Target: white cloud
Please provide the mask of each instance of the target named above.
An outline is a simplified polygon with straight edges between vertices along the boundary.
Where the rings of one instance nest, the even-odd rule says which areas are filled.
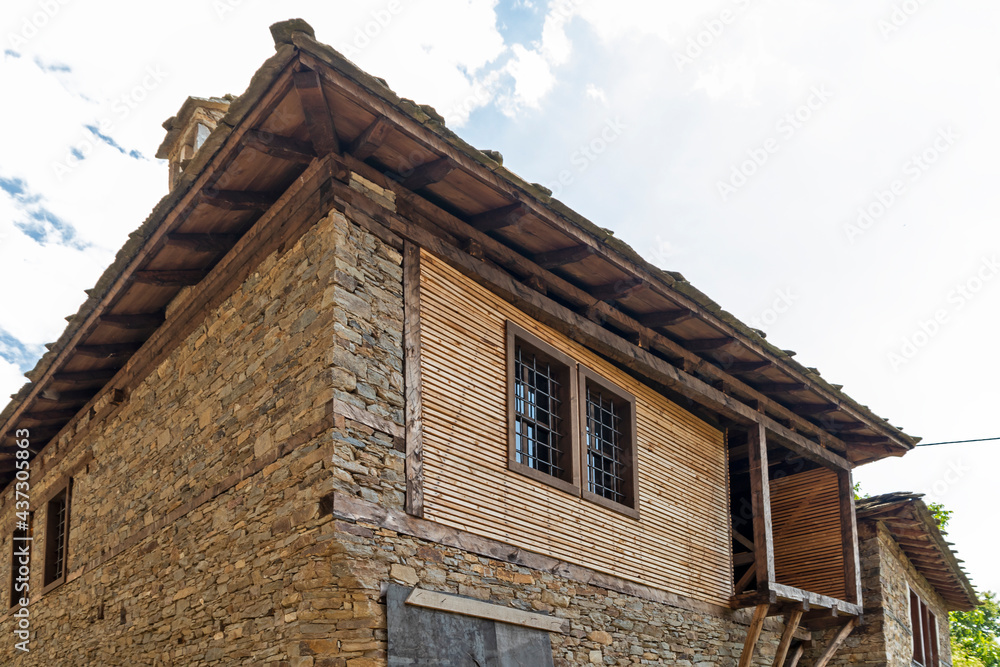
[[[591,83],[587,83],[585,92],[588,98],[598,101],[606,106],[608,102],[607,96],[604,90]]]

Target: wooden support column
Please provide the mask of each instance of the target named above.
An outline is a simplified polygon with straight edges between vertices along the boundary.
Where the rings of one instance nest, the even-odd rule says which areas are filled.
[[[742,652],[739,660],[738,667],[751,667],[753,660],[754,652],[770,607],[770,604],[761,604],[756,606],[747,634]]]
[[[324,95],[320,75],[314,70],[305,70],[295,74],[293,80],[300,101],[313,148],[318,156],[340,152],[340,146],[332,115]]]
[[[801,620],[803,614],[802,610],[792,610],[785,619],[785,626],[773,663],[773,667],[783,667],[786,658],[793,638]]]
[[[848,601],[859,605],[863,605],[861,586],[860,559],[852,472],[849,470],[838,470],[839,498],[841,517],[843,557],[844,563],[845,593]]]
[[[771,583],[775,582],[775,569],[770,499],[768,458],[765,426],[758,423],[748,426],[748,437],[753,518],[755,562],[757,585],[758,591],[768,591]]]
[[[825,667],[829,662],[849,635],[858,624],[860,619],[856,617],[850,620],[840,631],[817,661],[814,667]]]
[[[405,510],[412,516],[423,517],[422,414],[422,400],[420,322],[420,247],[410,242],[405,242],[403,257],[404,331],[405,431],[405,471],[406,487]]]
[[[804,652],[804,648],[805,648],[803,644],[799,644],[794,652],[788,667],[797,667],[798,664]]]

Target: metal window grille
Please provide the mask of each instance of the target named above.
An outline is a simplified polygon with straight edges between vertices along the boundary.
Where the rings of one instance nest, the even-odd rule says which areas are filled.
[[[623,413],[620,403],[588,384],[586,392],[586,406],[587,414],[586,423],[588,483],[590,492],[619,503],[626,503],[624,473],[626,452],[624,446],[625,435],[622,428]]]
[[[52,576],[53,581],[63,576],[63,570],[65,562],[66,504],[66,497],[64,495],[53,501],[53,510],[55,514],[53,539],[54,553]]]
[[[562,389],[558,380],[559,370],[549,362],[539,357],[530,350],[517,344],[515,351],[514,367],[515,437],[515,461],[553,477],[563,477],[566,472],[563,462],[562,442],[563,438],[560,397]]]

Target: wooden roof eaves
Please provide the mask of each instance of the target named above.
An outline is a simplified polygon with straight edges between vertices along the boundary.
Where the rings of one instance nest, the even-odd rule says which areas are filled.
[[[810,391],[834,405],[844,413],[878,431],[895,447],[905,453],[920,440],[902,432],[821,378],[815,372],[792,360],[787,353],[769,343],[749,327],[730,314],[675,272],[664,271],[646,261],[637,252],[606,229],[599,227],[560,202],[538,186],[528,183],[463,140],[443,124],[412,102],[399,97],[381,81],[363,71],[332,48],[304,32],[294,32],[290,41],[303,52],[313,57],[409,117],[429,134],[423,140],[442,140],[466,159],[466,171],[483,170],[519,191],[532,212],[542,219],[560,218],[574,228],[585,233],[579,240],[590,245],[605,259],[613,262],[626,272],[636,274],[651,285],[662,296],[698,314],[706,323],[731,336],[748,350],[772,362],[794,381],[804,383]],[[496,180],[486,179],[495,185]],[[621,259],[632,265],[622,264]]]

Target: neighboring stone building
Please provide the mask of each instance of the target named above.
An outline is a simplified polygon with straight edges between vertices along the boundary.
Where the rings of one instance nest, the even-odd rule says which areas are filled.
[[[676,273],[660,271],[604,230],[504,168],[499,153],[474,149],[450,132],[434,109],[407,101],[315,39],[308,25],[297,19],[272,26],[276,50],[239,98],[189,99],[157,154],[169,158],[171,191],[133,235],[3,414],[0,572],[11,573],[1,661],[18,665],[272,665],[305,666],[573,664],[767,665],[829,663],[863,614],[861,580],[872,580],[873,529],[863,520],[861,559],[850,471],[854,466],[907,452],[915,441],[725,312]],[[920,591],[940,620],[943,602],[926,588]],[[20,565],[25,543],[33,545],[26,583]]]

